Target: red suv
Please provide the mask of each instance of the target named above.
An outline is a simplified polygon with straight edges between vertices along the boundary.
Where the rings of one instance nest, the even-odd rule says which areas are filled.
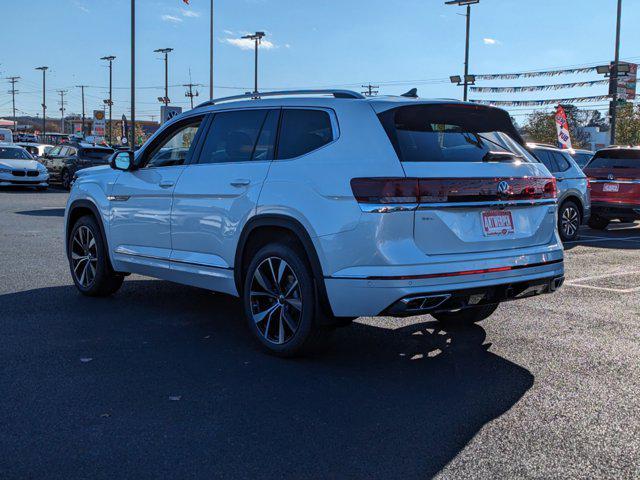
[[[631,222],[640,219],[640,147],[610,147],[598,151],[584,169],[584,173],[588,176],[591,183],[591,198],[592,206],[589,224],[591,228],[602,230],[606,228],[611,220],[617,219],[623,222]]]

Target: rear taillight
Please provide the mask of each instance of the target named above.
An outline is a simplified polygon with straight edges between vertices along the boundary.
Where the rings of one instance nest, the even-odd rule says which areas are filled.
[[[356,199],[359,203],[380,204],[418,203],[418,179],[412,178],[355,178],[351,180],[351,188]]]
[[[556,178],[437,178],[433,179],[421,178],[356,178],[351,180],[351,185],[355,198],[359,203],[378,204],[466,202],[518,200],[553,199],[557,197]]]
[[[590,190],[591,188],[591,178],[589,177],[588,176],[586,180],[587,182],[587,189]]]

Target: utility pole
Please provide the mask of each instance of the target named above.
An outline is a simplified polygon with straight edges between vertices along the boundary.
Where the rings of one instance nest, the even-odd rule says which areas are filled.
[[[463,100],[467,101],[468,97],[469,73],[469,49],[470,27],[471,5],[479,3],[480,0],[450,0],[445,2],[446,5],[466,6],[466,30],[465,53],[464,69],[463,96]]]
[[[42,92],[43,92],[42,99],[42,111],[43,115],[42,122],[42,141],[45,141],[44,137],[46,132],[46,73],[47,69],[48,71],[48,66],[42,66],[40,67],[36,67],[36,70],[41,70],[43,75]]]
[[[21,77],[17,76],[12,76],[14,77],[8,77],[7,79],[11,85],[11,89],[8,93],[12,94],[12,105],[14,125],[14,132],[18,131],[17,130],[16,105],[15,107],[15,96],[18,92],[15,87],[15,86],[17,82]]]
[[[195,108],[194,107],[194,97],[198,97],[200,93],[196,90],[194,93],[193,88],[195,87],[202,86],[199,84],[188,83],[183,85],[185,87],[189,89],[186,93],[185,91],[185,97],[187,97],[190,99],[191,109]]]
[[[112,55],[109,56],[101,57],[101,60],[109,61],[109,96],[108,100],[104,100],[104,102],[109,108],[109,125],[108,132],[109,144],[113,144],[112,135],[112,108],[113,104],[112,97],[112,71],[113,61],[116,57]]]
[[[170,48],[162,48],[154,50],[155,53],[160,53],[164,54],[165,78],[165,92],[164,96],[161,101],[167,106],[169,105],[170,101],[168,94],[168,54],[174,49]]]
[[[63,134],[65,133],[64,116],[65,108],[65,104],[64,95],[68,92],[65,90],[59,90],[57,91],[61,97],[60,102],[61,108],[60,106],[61,116],[61,133]]]
[[[81,90],[82,111],[82,137],[84,138],[86,134],[85,125],[85,98],[84,89],[87,87],[84,85],[77,85],[76,88],[80,88]]]
[[[614,63],[612,67],[610,81],[610,86],[612,97],[610,105],[611,125],[611,136],[610,140],[611,144],[616,144],[616,127],[617,113],[619,66],[620,35],[621,25],[622,0],[618,0],[617,7],[616,35],[615,42],[615,54]]]
[[[377,89],[380,87],[376,85],[367,84],[369,85],[362,85],[361,87],[365,89],[366,90],[361,92],[362,94],[369,97],[377,95],[379,91]]]
[[[263,37],[265,36],[265,32],[256,32],[253,34],[246,35],[240,38],[245,39],[253,40],[255,43],[254,66],[254,92],[252,93],[258,94],[258,52],[259,46]]]
[[[135,151],[136,141],[136,137],[135,133],[136,129],[135,114],[135,0],[131,0],[131,76],[131,91],[130,95],[131,109],[131,140],[130,144],[133,151]]]

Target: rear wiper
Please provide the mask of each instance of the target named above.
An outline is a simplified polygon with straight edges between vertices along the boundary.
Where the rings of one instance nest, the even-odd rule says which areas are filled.
[[[483,156],[482,161],[485,162],[513,162],[524,158],[520,155],[516,154],[512,152],[500,151],[489,151]]]

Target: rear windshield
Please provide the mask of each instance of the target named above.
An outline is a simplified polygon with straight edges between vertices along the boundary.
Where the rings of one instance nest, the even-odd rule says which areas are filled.
[[[514,154],[518,160],[530,162],[536,161],[514,138],[520,140],[507,114],[501,110],[463,106],[429,105],[416,105],[393,109],[378,115],[401,161],[406,162],[478,162],[495,160],[493,152]]]
[[[593,159],[588,163],[588,168],[640,168],[640,150],[621,150],[617,151],[609,151],[597,152]]]
[[[575,152],[571,155],[578,165],[582,168],[586,165],[593,156],[593,154],[589,153]]]
[[[114,151],[111,149],[107,149],[103,148],[99,149],[94,149],[88,148],[81,151],[81,156],[87,158],[94,160],[102,161],[106,162],[113,153]]]
[[[0,159],[18,159],[16,160],[25,159],[32,159],[32,158],[27,151],[21,148],[4,147],[0,147]]]

